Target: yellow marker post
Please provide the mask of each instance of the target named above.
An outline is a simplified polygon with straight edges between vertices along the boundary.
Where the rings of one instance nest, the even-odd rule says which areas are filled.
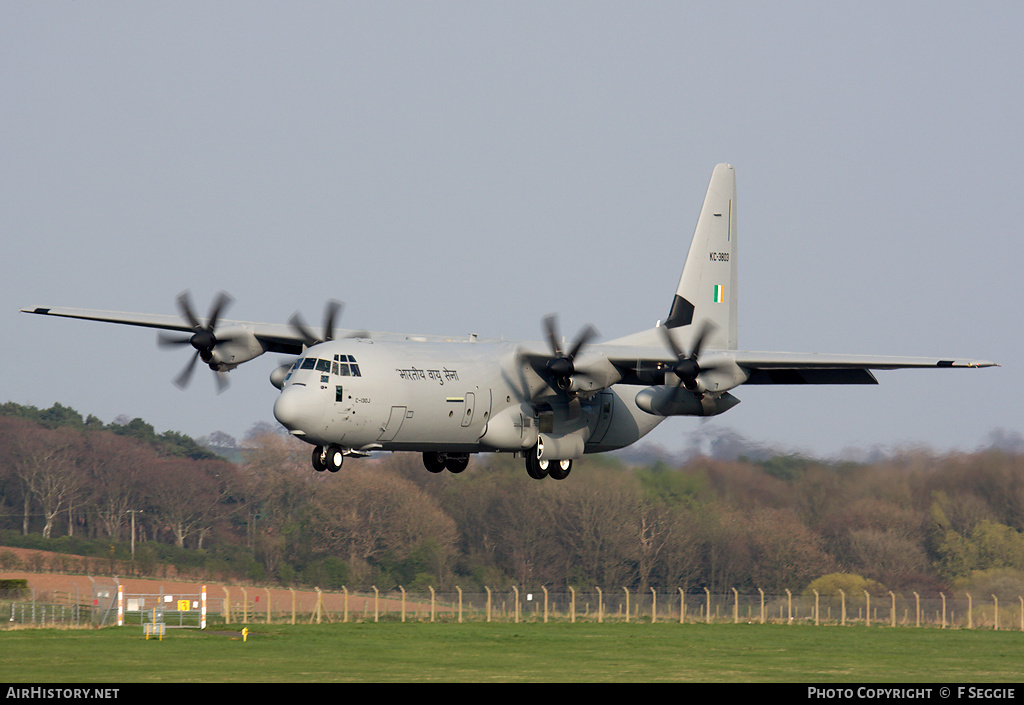
[[[248,630],[246,626],[242,631],[243,638],[243,642],[247,642],[247,638]]]

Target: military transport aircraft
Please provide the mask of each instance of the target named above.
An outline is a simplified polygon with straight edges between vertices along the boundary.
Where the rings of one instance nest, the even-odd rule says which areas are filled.
[[[273,371],[269,379],[281,391],[273,407],[276,418],[292,434],[313,446],[312,465],[316,470],[338,472],[346,456],[365,456],[374,451],[421,452],[428,471],[461,473],[474,452],[512,452],[523,456],[529,477],[564,479],[582,454],[621,449],[639,440],[669,416],[710,416],[725,412],[740,401],[729,392],[741,384],[877,384],[871,369],[993,367],[990,361],[946,358],[920,358],[744,351],[737,346],[737,261],[735,176],[733,166],[719,163],[714,170],[667,319],[653,327],[622,338],[596,343],[597,332],[589,325],[565,346],[553,315],[543,319],[544,338],[534,343],[337,329],[335,323],[342,305],[332,301],[326,306],[322,331],[312,330],[297,313],[287,325],[220,320],[230,298],[221,293],[204,322],[195,313],[186,292],[177,299],[182,317],[34,306],[23,312],[149,327],[178,333],[160,335],[161,345],[193,347],[196,352],[176,382],[184,387],[200,359],[222,380],[225,372],[268,351],[299,356]]]

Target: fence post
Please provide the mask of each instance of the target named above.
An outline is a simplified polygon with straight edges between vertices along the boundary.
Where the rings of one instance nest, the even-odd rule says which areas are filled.
[[[548,623],[549,619],[549,610],[548,591],[545,585],[542,585],[541,588],[544,596],[544,600],[543,623]]]
[[[919,594],[915,590],[914,594],[915,598],[915,625],[918,629],[920,626],[921,611],[920,608],[920,598]]]
[[[267,598],[266,617],[266,623],[269,624],[271,623],[271,615],[272,611],[271,600],[271,594],[269,588],[265,588],[266,598]]]
[[[248,601],[247,592],[246,588],[242,587],[241,589],[243,593],[243,624],[248,624]]]
[[[436,596],[434,588],[431,586],[429,586],[431,597],[431,606],[430,621],[432,624],[435,620],[436,608]]]
[[[487,586],[485,586],[485,590],[487,595],[486,606],[486,622],[491,622],[492,602],[492,596],[491,589]]]
[[[968,600],[968,629],[973,629],[973,602],[972,597],[970,593],[966,593]]]
[[[625,594],[625,620],[627,624],[630,619],[630,610],[629,591],[627,587],[623,587]]]
[[[222,586],[222,590],[224,591],[224,606],[223,610],[225,617],[226,623],[232,623],[231,615],[230,598],[230,594],[227,586]]]
[[[652,609],[651,622],[652,624],[656,622],[656,590],[652,587],[650,588],[652,595]]]
[[[787,587],[786,591],[787,595],[787,623],[791,625],[793,621],[792,600],[792,595],[791,591]]]
[[[685,618],[685,594],[682,588],[678,587],[680,598],[679,623],[683,625]]]
[[[406,620],[406,592],[403,585],[402,587],[400,584],[399,588],[401,593],[401,621],[403,624]]]
[[[846,622],[846,611],[845,592],[841,589],[839,590],[841,597],[841,626],[845,626]]]
[[[942,615],[941,628],[946,629],[947,619],[946,598],[944,593],[940,593],[942,606]]]
[[[890,590],[891,606],[891,612],[890,619],[891,627],[895,628],[896,624],[895,611],[895,597],[894,593]]]
[[[576,593],[574,587],[570,586],[571,601],[570,610],[571,611],[570,618],[570,623],[575,623],[576,621],[575,607],[576,603]]]
[[[343,622],[348,624],[349,618],[349,594],[347,586],[343,586]]]
[[[706,594],[706,609],[705,620],[707,624],[711,624],[711,617],[710,619],[711,611],[711,598],[709,589],[705,585],[704,589]]]
[[[520,606],[519,593],[518,586],[513,585],[514,601],[514,623],[518,624],[520,619]]]
[[[375,595],[374,604],[374,621],[376,624],[379,620],[379,590],[376,585],[372,585]]]
[[[601,589],[599,586],[595,586],[599,597],[598,606],[598,623],[603,623],[603,594]]]
[[[764,593],[763,589],[759,588],[758,589],[760,597],[760,623],[764,624],[766,620],[765,607],[765,600]]]
[[[994,630],[999,631],[999,617],[998,600],[997,596],[993,594],[992,596],[994,601]]]
[[[736,588],[732,586],[732,590],[734,594],[734,598],[733,619],[734,624],[738,623],[738,592]]]
[[[297,601],[297,597],[295,589],[293,588],[289,588],[291,595],[291,624],[295,625],[296,623]]]
[[[819,594],[817,590],[814,590],[815,599],[814,616],[815,627],[820,625],[820,619]]]
[[[463,595],[462,590],[460,586],[456,586],[458,594],[458,623],[463,623]]]
[[[864,590],[866,598],[865,616],[866,622],[866,626],[870,627],[870,595],[868,591]]]

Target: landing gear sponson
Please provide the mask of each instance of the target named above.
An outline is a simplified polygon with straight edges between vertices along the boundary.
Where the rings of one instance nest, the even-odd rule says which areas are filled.
[[[532,478],[540,480],[549,477],[558,480],[566,479],[571,472],[572,460],[551,460],[539,458],[535,447],[526,453],[525,463],[528,475]],[[432,473],[439,473],[445,470],[457,474],[465,470],[468,465],[470,457],[469,453],[448,453],[436,451],[423,452],[423,463],[426,469]],[[334,473],[339,471],[343,464],[345,453],[339,445],[315,446],[311,458],[313,468],[318,472],[328,471]]]
[[[531,478],[540,480],[549,477],[558,480],[566,479],[571,472],[572,460],[551,460],[538,458],[538,451],[536,447],[525,453],[525,460],[527,472]],[[467,467],[469,460],[469,453],[448,453],[432,451],[423,453],[423,462],[426,469],[432,473],[439,473],[446,470],[453,473],[460,473]]]

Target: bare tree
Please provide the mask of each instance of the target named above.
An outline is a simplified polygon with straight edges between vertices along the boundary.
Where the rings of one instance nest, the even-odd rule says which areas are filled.
[[[83,487],[82,476],[77,465],[78,451],[76,445],[80,443],[80,435],[70,429],[62,428],[51,430],[36,426],[24,428],[14,437],[12,451],[15,470],[25,489],[25,509],[23,532],[28,533],[29,507],[29,496],[34,497],[42,510],[44,519],[43,537],[50,538],[57,515],[72,505],[81,493]]]

